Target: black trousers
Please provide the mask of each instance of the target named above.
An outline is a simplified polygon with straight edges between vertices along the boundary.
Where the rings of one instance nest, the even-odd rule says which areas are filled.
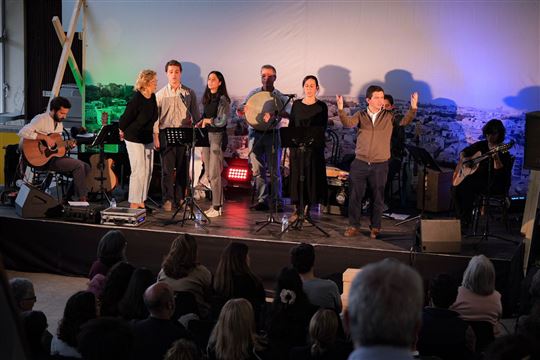
[[[380,228],[384,205],[384,192],[387,179],[388,169],[388,161],[380,163],[373,163],[369,164],[356,158],[351,165],[349,179],[350,196],[349,203],[349,226],[360,227],[361,213],[362,208],[361,205],[368,184],[372,192],[372,204],[371,227],[376,228]]]
[[[181,145],[175,146],[168,146],[160,152],[161,165],[162,175],[161,179],[162,191],[162,198],[163,202],[168,200],[176,204],[180,201],[183,200],[188,182],[189,156],[187,153],[187,146]]]

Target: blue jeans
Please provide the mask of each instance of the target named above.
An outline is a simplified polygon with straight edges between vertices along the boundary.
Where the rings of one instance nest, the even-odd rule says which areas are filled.
[[[384,192],[387,179],[388,169],[388,162],[376,163],[369,164],[356,158],[351,165],[349,179],[350,196],[349,203],[349,225],[355,227],[360,227],[362,205],[362,201],[368,184],[370,188],[373,196],[372,203],[371,228],[380,228],[384,205]]]
[[[248,146],[251,152],[249,158],[255,183],[257,198],[257,202],[266,202],[268,199],[268,185],[266,175],[268,169],[272,169],[271,176],[276,189],[272,189],[272,200],[274,196],[274,191],[277,191],[277,202],[282,205],[282,188],[279,159],[281,159],[281,150],[279,132],[276,133],[276,143],[273,147],[273,135],[271,129],[263,135],[263,133],[250,128]],[[271,153],[274,147],[274,154]]]

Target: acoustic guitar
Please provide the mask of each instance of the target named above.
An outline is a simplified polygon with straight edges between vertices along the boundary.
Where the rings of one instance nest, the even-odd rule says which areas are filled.
[[[101,144],[100,153],[92,155],[89,159],[91,170],[86,179],[89,192],[96,193],[101,191],[110,192],[117,186],[118,180],[112,168],[114,164],[114,160],[110,158],[106,159],[103,148],[104,144]],[[101,115],[101,122],[102,126],[106,126],[108,123],[108,113],[104,111]]]
[[[87,185],[88,191],[92,193],[96,193],[101,191],[101,180],[103,180],[103,191],[108,192],[112,191],[118,184],[118,180],[112,168],[114,164],[113,159],[108,158],[101,162],[100,159],[101,154],[95,154],[89,157],[89,161],[91,166],[91,170],[87,177]]]
[[[482,161],[492,156],[498,152],[505,153],[509,151],[514,145],[514,141],[504,144],[499,145],[491,149],[487,152],[483,154],[479,151],[474,154],[470,157],[465,157],[459,161],[454,171],[453,178],[453,186],[457,186],[468,176],[476,172]]]
[[[76,145],[76,140],[63,140],[61,133],[53,133],[48,135],[54,140],[55,144],[53,147],[48,147],[46,140],[30,139],[23,139],[22,144],[22,150],[24,157],[29,164],[34,167],[40,167],[46,165],[53,157],[64,157],[69,149]]]

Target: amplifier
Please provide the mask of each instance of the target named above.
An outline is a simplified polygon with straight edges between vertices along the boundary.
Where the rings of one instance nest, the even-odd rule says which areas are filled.
[[[116,207],[109,207],[101,212],[101,223],[111,225],[121,225],[134,227],[138,226],[143,223],[146,219],[146,209],[136,209]]]
[[[101,212],[107,207],[103,205],[74,206],[69,206],[64,206],[63,213],[63,219],[66,220],[71,221],[88,223],[99,224],[101,219]]]

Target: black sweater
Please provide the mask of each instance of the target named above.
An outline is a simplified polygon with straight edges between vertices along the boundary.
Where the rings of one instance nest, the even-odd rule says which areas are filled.
[[[149,99],[145,98],[139,91],[136,91],[132,98],[128,103],[124,112],[119,121],[119,127],[124,133],[124,137],[127,141],[145,144],[153,143],[153,126],[158,118],[158,111],[155,93]]]

